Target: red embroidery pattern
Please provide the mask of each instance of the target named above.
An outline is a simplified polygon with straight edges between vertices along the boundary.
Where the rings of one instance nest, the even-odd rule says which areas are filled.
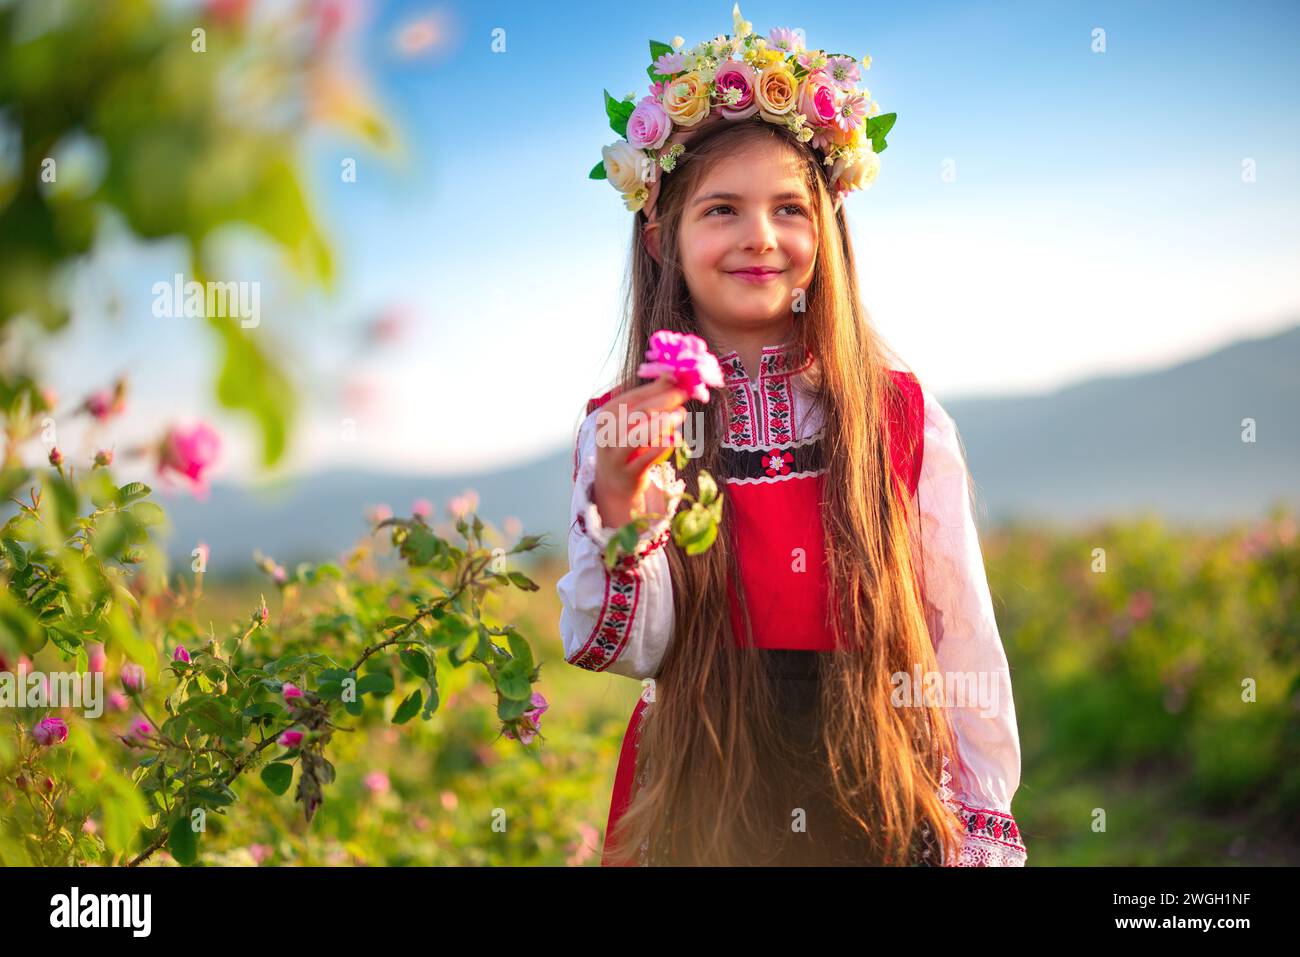
[[[621,654],[630,635],[638,605],[643,574],[640,568],[641,561],[668,541],[672,530],[670,525],[653,539],[641,546],[637,555],[621,555],[613,572],[606,569],[606,588],[602,607],[591,635],[585,645],[566,661],[571,664],[591,671],[604,671]],[[586,519],[580,514],[576,519],[582,532],[586,534]]]
[[[962,819],[969,837],[992,841],[1006,847],[1022,851],[1026,850],[1013,817],[1008,813],[994,810],[975,808],[957,800],[959,815]]]
[[[968,841],[981,842],[984,847],[977,851],[975,845],[966,845],[958,856],[959,862],[984,863],[1000,858],[1004,862],[1024,861],[1027,851],[1013,816],[1008,812],[971,806],[957,799],[949,787],[952,777],[948,769],[949,761],[946,755],[943,760],[939,797],[959,818],[964,826]]]

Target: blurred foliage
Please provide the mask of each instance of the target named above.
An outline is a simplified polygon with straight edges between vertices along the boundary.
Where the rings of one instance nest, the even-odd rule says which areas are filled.
[[[65,268],[92,250],[106,212],[112,210],[139,239],[180,238],[188,246],[192,279],[203,281],[214,273],[208,238],[231,223],[251,226],[276,244],[299,275],[330,288],[333,277],[332,253],[310,209],[296,161],[300,135],[311,120],[338,116],[356,133],[382,146],[387,140],[386,126],[373,113],[320,101],[322,96],[340,98],[336,59],[324,45],[329,36],[317,3],[289,4],[284,18],[257,22],[230,15],[243,5],[180,6],[152,0],[10,0],[0,3],[0,330],[18,315],[30,316],[51,332],[68,323]],[[216,394],[224,406],[247,413],[260,427],[264,465],[279,462],[297,414],[294,391],[279,357],[229,318],[208,315],[221,358]]]
[[[258,772],[259,787],[282,796],[297,779],[294,799],[309,824],[337,778],[327,751],[337,733],[431,719],[442,705],[443,683],[460,671],[457,687],[483,686],[494,700],[460,728],[484,741],[495,729],[528,746],[537,732],[545,702],[533,691],[541,670],[521,632],[491,612],[495,592],[538,588],[510,558],[537,549],[542,539],[525,535],[510,549],[484,541],[495,534],[472,513],[455,521],[459,547],[418,516],[379,522],[396,552],[382,568],[369,561],[370,542],[353,552],[346,566],[302,564],[291,573],[267,558],[259,562],[283,597],[278,621],[262,601],[242,620],[219,631],[194,616],[206,558],[196,555],[193,583],[168,577],[150,531],[166,519],[144,484],[115,485],[106,467],[78,475],[61,465],[40,475],[17,513],[0,530],[0,654],[15,734],[0,737],[0,865],[143,862],[164,845],[180,863],[193,863],[206,845],[207,823],[227,813]],[[57,673],[101,673],[110,660],[124,693],[118,706],[138,712],[124,734],[87,702],[51,702],[14,696],[16,681],[38,671],[52,684]],[[67,742],[40,741],[37,725],[51,717],[67,723]],[[105,658],[92,667],[90,644],[101,644]],[[18,667],[27,656],[36,657],[35,667]]]
[[[1013,806],[1033,865],[1180,865],[1300,863],[1300,626],[1300,543],[1294,515],[1279,509],[1255,527],[1217,534],[1169,529],[1153,518],[1100,526],[1081,533],[1055,533],[1023,527],[985,538],[984,547],[994,601],[1010,663],[1022,746],[1023,781]],[[1106,811],[1106,832],[1092,830],[1094,808]]]

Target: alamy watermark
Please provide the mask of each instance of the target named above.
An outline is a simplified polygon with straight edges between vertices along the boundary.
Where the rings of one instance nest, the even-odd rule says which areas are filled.
[[[154,296],[151,313],[157,318],[172,318],[183,317],[198,318],[208,315],[222,318],[239,317],[241,328],[256,328],[260,323],[260,281],[199,282],[195,280],[185,282],[182,274],[176,273],[172,282],[161,281],[154,283],[151,289]]]
[[[1005,673],[985,671],[971,672],[955,672],[923,671],[917,664],[911,672],[896,672],[891,675],[892,692],[891,703],[896,707],[926,707],[979,708],[981,717],[991,717],[998,714],[1001,687],[1006,678]]]
[[[85,718],[97,718],[103,714],[103,672],[52,672],[28,671],[21,663],[17,672],[0,671],[0,708],[63,708],[82,709]]]

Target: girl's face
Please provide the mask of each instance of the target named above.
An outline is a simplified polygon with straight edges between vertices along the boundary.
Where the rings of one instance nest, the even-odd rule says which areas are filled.
[[[679,235],[679,250],[687,284],[698,319],[714,331],[757,328],[792,316],[795,290],[806,291],[812,280],[818,239],[813,206],[796,153],[777,141],[748,144],[741,152],[719,159],[701,181],[683,211]],[[776,271],[758,280],[745,276],[743,270],[766,266]]]

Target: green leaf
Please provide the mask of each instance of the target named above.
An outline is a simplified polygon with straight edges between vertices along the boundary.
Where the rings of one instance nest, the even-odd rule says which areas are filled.
[[[390,694],[394,688],[394,680],[389,674],[381,672],[364,674],[357,682],[356,690],[358,697],[367,693],[380,697]]]
[[[129,513],[141,524],[147,526],[160,524],[165,521],[166,516],[164,510],[153,502],[142,501],[130,508]]]
[[[407,669],[421,678],[427,680],[429,676],[429,660],[423,651],[412,648],[403,650],[399,654],[399,658]]]
[[[607,179],[607,174],[603,158],[597,162],[593,167],[589,174],[589,178],[595,180],[602,180]]]
[[[178,863],[187,866],[193,864],[197,855],[197,839],[188,815],[183,813],[172,826],[167,841],[168,850]]]
[[[529,670],[525,664],[517,659],[510,662],[501,669],[498,676],[497,685],[501,695],[514,700],[525,701],[531,697],[532,692]]]
[[[14,567],[19,570],[25,569],[28,563],[26,553],[21,544],[15,540],[10,538],[4,538],[3,543],[4,549]]]
[[[539,586],[526,576],[518,572],[510,571],[508,575],[510,582],[524,591],[535,591],[539,590]]]
[[[422,692],[417,688],[401,702],[393,717],[392,724],[405,724],[419,712],[422,704]]]
[[[145,497],[151,493],[151,488],[143,483],[135,482],[121,486],[118,490],[118,500],[120,504],[128,504],[136,499]]]
[[[291,783],[293,774],[293,766],[290,764],[277,762],[266,765],[261,771],[261,778],[263,782],[271,792],[277,795],[283,795],[288,789]]]
[[[611,129],[621,137],[626,138],[626,133],[628,120],[635,108],[635,103],[617,100],[604,91],[606,112],[610,122]]]

